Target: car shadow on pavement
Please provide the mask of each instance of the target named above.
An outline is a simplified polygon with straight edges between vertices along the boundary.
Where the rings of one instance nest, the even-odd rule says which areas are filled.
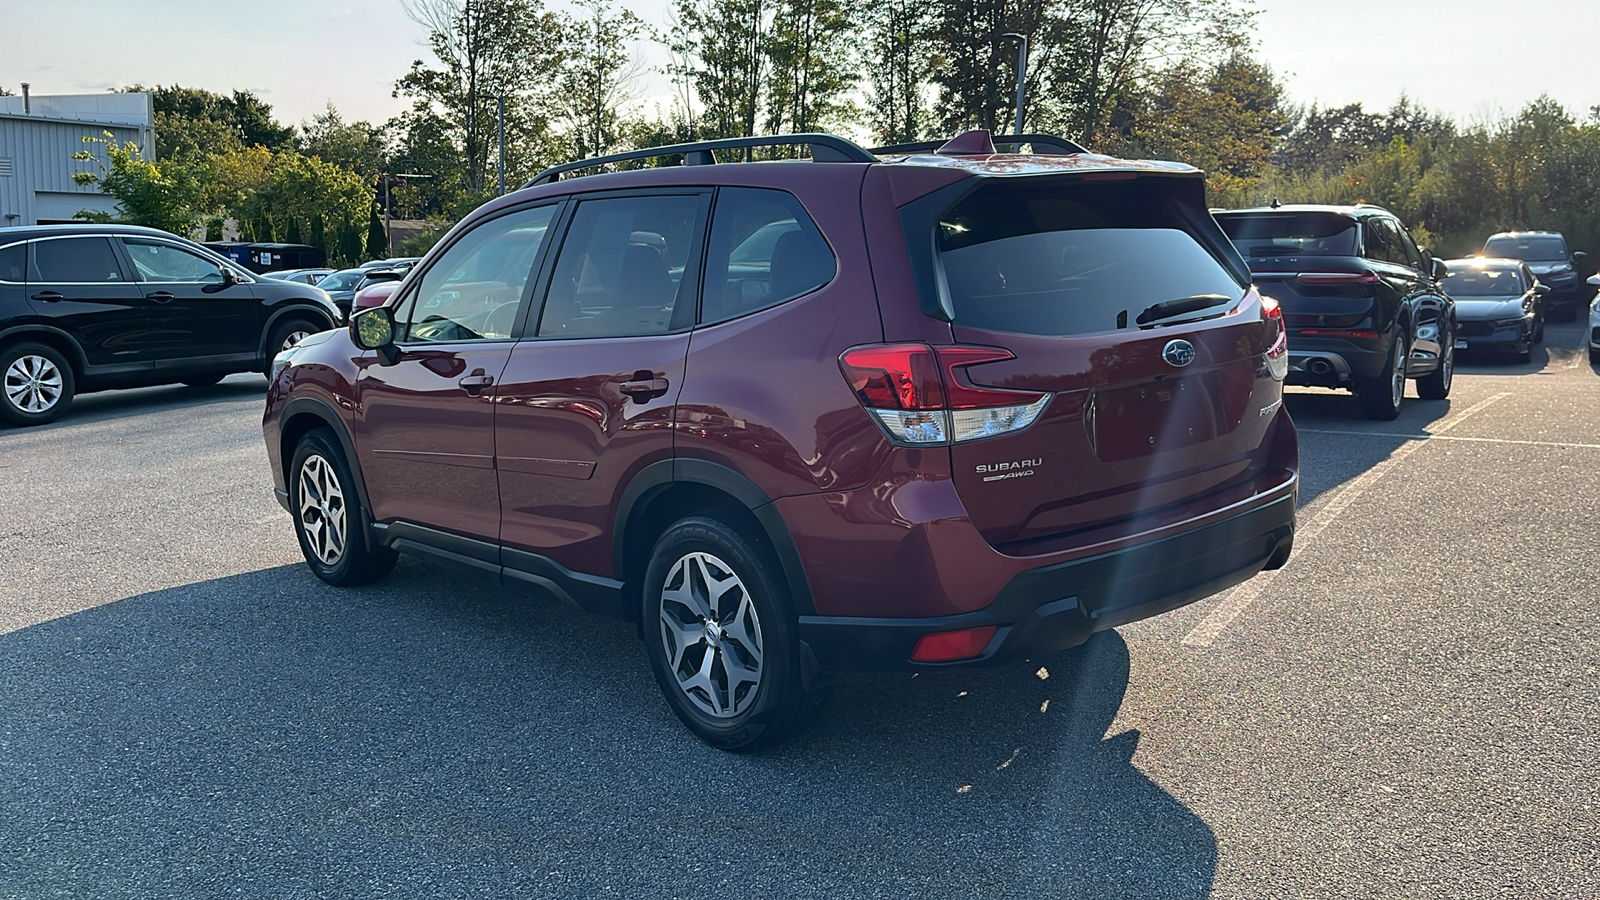
[[[1448,416],[1453,409],[1458,411],[1467,405],[1455,400],[1422,400],[1410,395],[1404,400],[1399,418],[1393,421],[1366,420],[1361,417],[1353,394],[1317,389],[1293,389],[1284,393],[1285,404],[1300,433],[1300,481],[1299,502],[1302,508],[1323,494],[1335,490],[1373,468],[1410,441],[1406,435],[1418,435]]]
[[[76,396],[70,408],[56,421],[45,425],[20,428],[0,424],[0,433],[70,428],[75,425],[112,420],[177,408],[206,406],[243,400],[263,401],[267,382],[260,376],[247,374],[229,378],[216,385],[197,387],[172,385],[93,392]]]
[[[259,896],[866,897],[1207,897],[1218,857],[1211,827],[1133,765],[1138,731],[1107,735],[1130,679],[1129,651],[1117,633],[1102,633],[1083,647],[1017,666],[929,674],[843,674],[813,727],[785,745],[749,756],[726,755],[692,739],[660,698],[632,626],[407,560],[380,585],[336,591],[292,565],[140,595],[0,636],[0,896],[180,896],[238,894]]]

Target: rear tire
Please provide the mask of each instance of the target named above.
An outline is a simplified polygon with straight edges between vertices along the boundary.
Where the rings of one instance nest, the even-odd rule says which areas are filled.
[[[278,324],[272,331],[266,345],[266,350],[262,373],[270,379],[273,359],[277,354],[297,344],[303,339],[321,330],[316,326],[303,319],[296,318]]]
[[[656,543],[643,580],[643,633],[653,673],[669,705],[688,729],[710,745],[734,752],[752,751],[779,742],[803,726],[816,706],[816,697],[806,691],[795,613],[784,581],[775,565],[735,528],[717,519],[699,515],[674,522]]]
[[[317,428],[306,434],[296,448],[289,471],[288,487],[295,527],[303,554],[310,568],[319,579],[336,586],[354,586],[378,580],[388,574],[396,564],[397,552],[387,548],[368,548],[366,526],[351,472],[334,434],[328,428]]]
[[[1442,400],[1448,398],[1453,380],[1455,330],[1451,328],[1446,332],[1441,340],[1442,349],[1440,363],[1433,373],[1416,380],[1416,385],[1419,397],[1430,400]]]
[[[15,426],[33,426],[46,424],[55,420],[65,413],[75,396],[75,379],[73,371],[63,354],[51,346],[42,343],[24,342],[0,349],[0,420]]]
[[[1398,418],[1403,403],[1405,379],[1404,368],[1408,348],[1403,337],[1396,336],[1394,351],[1384,369],[1376,378],[1362,379],[1357,383],[1357,399],[1362,415],[1366,418],[1378,420],[1393,420]]]

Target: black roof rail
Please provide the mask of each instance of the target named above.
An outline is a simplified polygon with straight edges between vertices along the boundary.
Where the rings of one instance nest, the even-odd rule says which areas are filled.
[[[812,160],[820,162],[877,162],[873,154],[850,141],[831,134],[809,133],[785,135],[721,139],[642,149],[566,163],[546,169],[524,184],[524,188],[554,182],[566,172],[620,162],[683,154],[685,165],[707,165],[717,163],[712,151],[763,147],[804,145],[810,147]]]
[[[1089,152],[1086,148],[1071,140],[1057,136],[1044,134],[1019,134],[1017,135],[992,135],[992,141],[998,147],[1008,145],[1032,144],[1036,153],[1040,147],[1045,147],[1056,152],[1044,155],[1068,155]],[[947,143],[947,140],[908,143],[872,148],[869,152],[878,155],[925,153],[936,151]]]

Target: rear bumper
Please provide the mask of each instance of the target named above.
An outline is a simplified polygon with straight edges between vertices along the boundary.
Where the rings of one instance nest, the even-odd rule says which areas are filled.
[[[1308,337],[1291,333],[1289,337],[1290,367],[1285,383],[1289,385],[1325,387],[1352,387],[1357,379],[1378,378],[1391,357],[1393,337],[1385,334],[1374,340],[1316,337]]]
[[[1075,646],[1096,632],[1169,611],[1244,581],[1266,568],[1282,566],[1292,548],[1298,483],[1293,478],[1269,498],[1241,512],[1180,533],[1090,557],[1025,570],[1015,575],[988,607],[968,613],[926,618],[800,617],[800,635],[826,669],[925,669],[1000,663],[1043,652]],[[951,663],[927,664],[909,660],[915,645],[924,634],[993,625],[997,631],[980,656]]]

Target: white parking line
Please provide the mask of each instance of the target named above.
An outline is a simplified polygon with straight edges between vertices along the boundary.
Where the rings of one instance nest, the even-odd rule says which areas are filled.
[[[1480,437],[1458,436],[1426,433],[1418,434],[1345,430],[1337,429],[1298,429],[1299,433],[1360,436],[1392,437],[1415,441],[1437,440],[1450,441],[1533,446],[1559,448],[1600,449],[1600,444],[1568,442],[1541,441]]]
[[[1326,528],[1346,509],[1392,468],[1423,446],[1425,440],[1412,440],[1399,447],[1389,456],[1351,481],[1309,520],[1296,529],[1295,544],[1302,555],[1308,542]],[[1259,597],[1283,569],[1264,572],[1223,594],[1221,602],[1182,640],[1182,645],[1205,648],[1211,646],[1219,634]],[[1491,396],[1444,420],[1428,437],[1439,436],[1491,405],[1511,395],[1508,391]]]

